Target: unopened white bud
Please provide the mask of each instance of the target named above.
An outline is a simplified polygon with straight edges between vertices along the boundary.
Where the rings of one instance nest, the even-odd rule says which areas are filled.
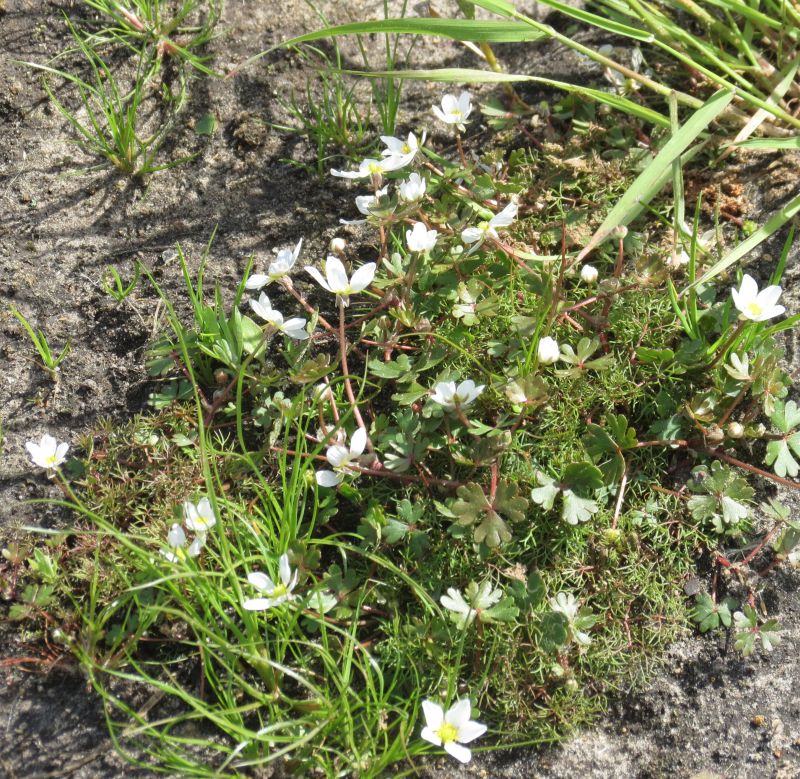
[[[738,439],[744,437],[745,430],[742,424],[734,421],[735,422],[731,422],[727,425],[726,432],[730,438]]]
[[[346,242],[344,238],[339,237],[335,237],[330,240],[329,246],[329,250],[333,253],[338,255],[343,254],[346,247]]]
[[[548,365],[557,362],[560,358],[560,348],[556,340],[551,337],[547,336],[539,341],[537,354],[540,364]]]
[[[599,274],[597,269],[593,265],[586,264],[581,268],[580,275],[583,282],[590,285],[597,281]]]

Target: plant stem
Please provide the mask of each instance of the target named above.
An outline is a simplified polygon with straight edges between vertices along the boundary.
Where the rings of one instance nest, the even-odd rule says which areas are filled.
[[[748,320],[744,319],[739,322],[739,323],[733,333],[724,344],[717,349],[716,355],[710,364],[706,365],[706,370],[712,369],[735,343],[748,323]]]
[[[368,429],[364,421],[357,403],[350,378],[347,362],[347,343],[345,331],[345,308],[343,300],[339,300],[339,342],[342,371],[346,393],[358,425],[368,433]],[[367,440],[367,446],[370,452],[374,452],[373,445],[368,435]]]

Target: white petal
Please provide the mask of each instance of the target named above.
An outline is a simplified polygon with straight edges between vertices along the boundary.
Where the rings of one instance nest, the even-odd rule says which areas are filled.
[[[439,107],[434,105],[432,106],[432,110],[435,116],[441,121],[445,123],[452,123]]]
[[[459,591],[453,588],[449,588],[446,595],[440,596],[440,603],[445,608],[460,614],[467,615],[472,611],[468,604],[464,601],[463,597]]]
[[[247,578],[248,582],[262,592],[271,592],[275,590],[275,585],[271,578],[265,574],[260,572],[251,572]]]
[[[348,291],[348,278],[344,267],[341,261],[333,255],[328,255],[326,261],[325,270],[326,276],[330,290],[337,293]]]
[[[350,281],[349,288],[350,293],[356,293],[361,291],[371,284],[374,278],[376,269],[376,263],[372,262],[364,265],[355,271]]]
[[[471,759],[471,751],[467,748],[453,741],[450,741],[443,745],[446,752],[463,764],[469,763]]]
[[[484,233],[485,232],[475,227],[468,227],[463,230],[461,234],[461,240],[465,243],[473,243],[479,240],[483,237]]]
[[[763,289],[757,296],[758,303],[765,308],[769,308],[775,305],[782,294],[782,290],[780,286],[774,285]]]
[[[471,710],[471,703],[469,698],[463,698],[455,703],[445,714],[445,722],[449,723],[460,729],[461,726],[470,720]]]
[[[420,734],[421,738],[428,741],[433,744],[440,747],[442,746],[441,740],[435,731],[430,728],[426,726],[422,730]]]
[[[245,289],[251,291],[260,289],[270,282],[269,276],[262,274],[255,274],[249,277],[245,285]]]
[[[333,472],[333,471],[324,470],[316,472],[316,481],[319,486],[331,488],[335,487],[341,483],[343,477],[339,474]]]
[[[167,542],[170,547],[175,548],[182,547],[186,542],[186,536],[182,528],[178,523],[174,523],[171,527],[167,537]]]
[[[50,468],[39,446],[33,442],[26,442],[26,447],[33,463],[38,466],[44,468]]]
[[[261,611],[266,610],[272,607],[273,603],[272,599],[266,598],[256,598],[254,599],[248,599],[243,602],[243,609],[251,611]]]
[[[462,743],[469,743],[484,734],[488,730],[487,726],[481,723],[469,721],[459,727],[458,741]]]
[[[51,456],[55,454],[58,443],[56,438],[46,433],[42,437],[40,441],[40,448],[45,456]]]
[[[197,557],[200,553],[202,549],[205,544],[205,536],[197,536],[190,545],[187,550],[188,557]]]
[[[459,110],[459,103],[455,96],[451,94],[447,94],[443,96],[441,103],[444,114],[453,114]]]
[[[506,227],[512,224],[518,212],[518,207],[516,203],[512,202],[490,220],[490,225],[495,228],[500,227]]]
[[[429,700],[425,700],[421,703],[426,722],[427,727],[435,731],[440,728],[444,721],[444,712],[441,706]],[[437,737],[437,741],[441,742]]]
[[[330,292],[335,292],[331,288],[328,283],[323,277],[319,270],[313,267],[309,266],[305,266],[305,271],[309,273],[317,282],[321,286],[326,290]]]
[[[335,468],[339,467],[350,460],[350,450],[343,445],[335,444],[330,446],[326,452],[326,458],[331,465]]]
[[[284,586],[288,586],[291,580],[291,572],[288,555],[289,554],[283,553],[279,559],[279,575]]]
[[[351,440],[349,451],[350,455],[356,457],[362,454],[365,448],[367,441],[367,432],[365,428],[359,427],[353,434]]]
[[[331,169],[330,173],[334,176],[349,179],[355,179],[364,178],[365,174],[360,171],[342,171]]]

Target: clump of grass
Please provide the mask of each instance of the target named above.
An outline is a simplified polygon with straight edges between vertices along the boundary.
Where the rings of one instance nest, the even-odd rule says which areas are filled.
[[[131,9],[105,0],[87,3],[115,21],[117,25],[92,32],[76,28],[67,18],[66,23],[75,45],[61,56],[78,54],[81,62],[80,69],[63,69],[50,64],[24,63],[45,73],[43,83],[50,100],[74,131],[73,143],[90,156],[103,160],[91,170],[110,165],[122,175],[139,179],[184,163],[195,154],[166,162],[158,161],[165,145],[180,123],[179,116],[188,96],[189,70],[208,75],[213,75],[206,65],[207,57],[200,52],[211,39],[221,8],[213,1],[199,26],[187,26],[186,21],[199,15],[200,2],[187,0],[172,14],[169,4],[142,0]],[[74,87],[77,94],[77,107],[57,96],[50,84],[50,78],[56,78]],[[161,67],[164,57],[175,57],[178,65],[167,73]],[[123,64],[112,66],[121,52]],[[159,84],[153,84],[160,74],[164,75]]]

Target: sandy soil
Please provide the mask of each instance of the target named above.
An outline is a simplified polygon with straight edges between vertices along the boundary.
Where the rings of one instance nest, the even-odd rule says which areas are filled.
[[[320,180],[280,160],[314,163],[314,152],[301,140],[269,130],[265,124],[288,119],[277,101],[293,87],[303,91],[308,75],[295,57],[281,52],[229,82],[206,80],[196,83],[170,155],[201,151],[196,161],[153,177],[145,188],[108,173],[68,175],[89,161],[66,143],[65,121],[51,107],[36,75],[15,60],[44,61],[65,46],[63,12],[76,13],[71,1],[0,0],[0,370],[0,418],[5,436],[0,463],[0,524],[5,527],[58,522],[57,511],[24,501],[50,494],[45,480],[30,469],[22,446],[46,431],[73,443],[103,417],[122,419],[143,408],[151,388],[143,366],[143,347],[158,328],[155,296],[142,286],[128,302],[118,305],[98,288],[104,267],[111,262],[130,277],[134,258],[143,261],[173,298],[180,295],[179,269],[170,252],[178,240],[195,265],[214,225],[219,228],[208,266],[208,284],[233,289],[251,252],[263,261],[271,250],[305,237],[308,257],[320,256],[351,202],[347,186],[332,179]],[[477,758],[467,771],[433,760],[424,771],[427,776],[568,777],[690,777],[703,770],[723,777],[800,777],[800,612],[796,574],[781,573],[768,579],[764,596],[785,625],[783,642],[771,656],[747,661],[715,639],[689,637],[672,648],[662,671],[645,691],[619,698],[601,724],[556,749],[503,753]],[[123,765],[108,742],[101,707],[80,673],[60,664],[45,675],[26,675],[8,661],[0,666],[6,685],[0,691],[0,764],[8,777],[104,777],[152,775]],[[318,26],[301,0],[228,0],[222,24],[228,34],[214,43],[216,67],[223,70],[279,40]],[[70,339],[72,347],[56,387],[32,360],[30,342],[8,311],[8,303],[16,306],[58,346]],[[514,46],[509,53],[515,68],[565,77],[587,66],[564,51]],[[422,42],[415,50],[415,62],[475,66],[472,56],[453,44]],[[768,187],[757,188],[751,202],[752,218],[782,199],[795,180],[782,162]],[[400,126],[414,127],[440,92],[439,87],[411,87]],[[12,628],[0,631],[0,658],[17,658],[30,650]],[[189,125],[208,111],[216,116],[220,129],[204,147]],[[324,7],[341,18],[345,4],[328,2]],[[358,3],[377,16],[380,3]]]

